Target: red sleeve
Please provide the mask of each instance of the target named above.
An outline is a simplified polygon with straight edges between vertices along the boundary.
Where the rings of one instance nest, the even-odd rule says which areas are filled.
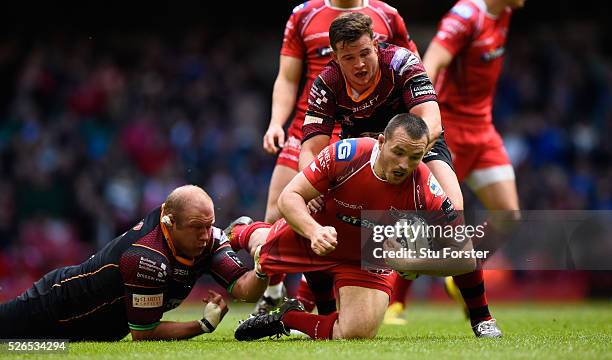
[[[416,187],[419,193],[416,199],[422,203],[416,205],[418,209],[425,209],[428,224],[436,225],[438,224],[443,225],[448,224],[453,225],[457,225],[461,224],[463,220],[461,216],[456,212],[450,199],[446,194],[435,177],[430,171],[425,164],[421,163],[417,170],[417,184],[421,185]]]
[[[332,185],[335,164],[333,160],[334,158],[335,144],[331,144],[322,150],[309,165],[302,170],[307,179],[320,194],[325,194]]]
[[[120,271],[124,282],[126,310],[129,328],[133,330],[150,330],[157,326],[163,315],[165,298],[169,273],[169,261],[161,254],[141,246],[132,245],[120,258]]]
[[[309,93],[308,102],[308,107],[302,129],[303,133],[302,142],[304,142],[311,137],[321,134],[331,136],[335,124],[336,98],[330,87],[324,80],[324,76],[330,78],[327,73],[335,71],[334,69],[328,67],[315,79]]]
[[[299,21],[300,17],[299,6],[294,9],[294,12],[287,21],[284,33],[283,42],[280,54],[282,55],[289,56],[301,59],[305,59],[306,50],[301,33],[299,26]]]
[[[458,3],[445,15],[441,21],[437,32],[433,40],[444,47],[454,56],[466,46],[471,40],[475,30],[478,16],[477,9],[466,3]]]

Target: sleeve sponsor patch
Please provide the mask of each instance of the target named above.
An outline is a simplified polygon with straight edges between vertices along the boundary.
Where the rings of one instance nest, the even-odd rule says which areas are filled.
[[[357,143],[356,139],[346,139],[336,143],[336,161],[350,161],[354,156],[356,151]]]
[[[299,5],[295,6],[292,12],[292,13],[296,13],[298,12],[306,6],[308,2],[305,2]]]
[[[410,88],[411,92],[413,98],[416,98],[424,96],[436,95],[435,89],[429,78],[425,75],[420,75],[411,80],[410,84]]]
[[[132,306],[135,308],[155,308],[163,306],[163,292],[158,294],[144,295],[136,294],[132,294]]]
[[[394,70],[401,76],[412,66],[418,64],[420,61],[417,56],[413,53],[403,48],[399,48],[395,53],[390,63],[390,67]]]
[[[433,174],[430,174],[428,180],[428,185],[430,192],[435,196],[433,197],[441,196],[445,193],[444,192],[442,188]]]
[[[467,20],[471,17],[473,13],[473,9],[469,6],[464,4],[460,4],[455,6],[451,9],[451,13],[452,13],[462,18]]]

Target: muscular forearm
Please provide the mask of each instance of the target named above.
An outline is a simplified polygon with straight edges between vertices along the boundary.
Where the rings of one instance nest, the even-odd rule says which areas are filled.
[[[258,300],[261,296],[265,290],[268,285],[268,278],[262,279],[257,277],[254,270],[251,270],[240,277],[232,289],[232,296],[243,301],[250,302],[254,302]]]
[[[198,321],[182,322],[176,322],[162,321],[158,326],[151,330],[140,331],[135,329],[131,331],[133,341],[139,341],[146,340],[144,341],[165,340],[177,340],[188,339],[204,333]]]
[[[311,216],[307,208],[305,200],[302,196],[294,192],[283,192],[279,199],[278,203],[280,212],[282,213],[287,222],[292,228],[295,231],[302,236],[310,239],[310,236],[316,228],[321,226]]]
[[[293,82],[279,75],[276,80],[274,86],[272,100],[272,108],[270,125],[277,125],[282,127],[285,124],[292,112],[296,102],[298,86],[299,83]]]
[[[331,137],[327,135],[317,135],[303,142],[299,157],[299,171],[300,171],[307,166],[314,160],[315,156],[321,152],[329,143]]]

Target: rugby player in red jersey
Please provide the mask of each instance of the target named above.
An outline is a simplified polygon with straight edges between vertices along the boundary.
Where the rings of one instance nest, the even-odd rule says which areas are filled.
[[[370,229],[362,219],[362,210],[415,210],[432,211],[428,223],[454,226],[462,224],[462,217],[452,208],[452,204],[430,171],[421,161],[427,150],[429,131],[423,119],[405,112],[390,120],[377,140],[370,138],[346,139],[329,145],[289,183],[280,195],[279,206],[284,217],[272,225],[261,222],[246,225],[235,223],[227,230],[232,247],[245,249],[259,259],[260,271],[271,275],[275,273],[324,271],[333,275],[340,311],[325,315],[316,315],[305,312],[297,300],[288,300],[277,310],[250,318],[239,325],[235,334],[237,340],[252,340],[268,336],[288,334],[290,330],[298,330],[316,339],[374,338],[382,321],[392,289],[393,271],[362,268],[361,233]],[[464,273],[475,268],[475,259],[409,259],[394,266],[395,270],[407,270],[434,275]],[[306,203],[322,194],[325,206],[318,213],[310,214]],[[452,248],[471,249],[471,242],[458,242],[450,240],[447,245]]]
[[[492,110],[497,81],[501,72],[509,23],[513,10],[524,6],[525,0],[459,0],[441,21],[438,30],[425,55],[423,61],[429,76],[435,84],[446,137],[458,179],[466,182],[487,209],[512,211],[513,216],[518,216],[519,205],[514,172],[501,137],[493,125]],[[453,278],[467,305],[474,330],[490,337],[502,336],[490,314],[484,290],[483,272],[479,270],[475,273]]]
[[[375,40],[370,26],[371,20],[363,14],[351,13],[339,17],[331,24],[329,33],[334,53],[334,60],[328,64],[314,82],[309,95],[309,105],[303,128],[303,139],[300,163],[307,163],[328,143],[335,124],[340,123],[342,127],[342,137],[355,137],[380,134],[389,118],[398,113],[409,112],[424,119],[429,129],[428,150],[423,160],[438,180],[458,211],[463,209],[463,199],[457,178],[453,170],[451,156],[442,135],[441,117],[434,88],[418,56],[407,49],[394,46],[383,46]],[[476,337],[495,335],[499,332],[489,313],[480,271],[465,276],[457,284],[468,295],[479,292],[478,301],[466,301]]]
[[[332,50],[329,43],[328,30],[331,23],[336,17],[345,12],[360,12],[368,15],[373,19],[372,28],[378,40],[405,47],[416,53],[416,46],[410,39],[404,22],[397,10],[381,1],[375,0],[312,0],[296,6],[287,22],[280,54],[279,68],[272,96],[272,112],[269,126],[263,138],[263,149],[272,154],[279,153],[270,183],[265,218],[265,222],[272,223],[280,218],[277,203],[279,194],[299,170],[298,161],[302,138],[302,126],[307,106],[308,93],[315,78],[331,59]],[[275,307],[282,298],[283,293],[282,274],[270,278],[270,286],[256,306],[255,313]],[[298,101],[298,89],[304,66],[306,71],[306,80]],[[294,114],[286,136],[283,127],[292,114]],[[300,293],[308,288],[303,281],[300,288]],[[339,125],[333,138],[334,141],[338,139]]]

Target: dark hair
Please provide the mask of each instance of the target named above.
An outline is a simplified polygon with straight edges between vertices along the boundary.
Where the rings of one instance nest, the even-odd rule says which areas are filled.
[[[329,30],[329,37],[331,46],[334,51],[336,50],[336,44],[340,42],[343,44],[353,42],[357,40],[365,34],[368,34],[372,40],[375,37],[372,29],[372,20],[369,16],[355,12],[348,12],[337,17],[331,24]]]
[[[429,130],[427,125],[421,117],[408,113],[400,113],[392,118],[384,129],[385,142],[391,138],[397,128],[402,128],[411,139],[418,140],[425,136],[428,140]]]

